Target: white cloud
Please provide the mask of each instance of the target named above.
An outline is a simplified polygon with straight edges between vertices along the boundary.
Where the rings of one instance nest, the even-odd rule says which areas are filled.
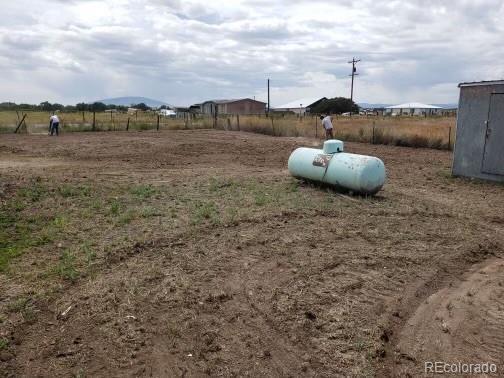
[[[5,90],[0,96],[0,101],[37,102],[45,100],[72,103],[111,96],[140,95],[158,98],[174,104],[187,104],[210,98],[251,96],[266,99],[265,83],[268,76],[272,81],[272,102],[276,104],[307,96],[349,96],[349,61],[354,55],[362,59],[355,87],[355,100],[365,102],[455,102],[458,95],[456,84],[461,81],[502,78],[504,71],[500,63],[503,59],[504,6],[501,0],[426,0],[406,1],[390,0],[306,1],[300,0],[209,2],[198,0],[110,0],[106,1],[84,0],[17,0],[3,5],[0,25],[0,87]]]

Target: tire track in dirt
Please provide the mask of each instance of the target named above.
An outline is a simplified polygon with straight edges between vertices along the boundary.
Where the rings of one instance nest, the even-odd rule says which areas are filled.
[[[216,274],[210,282],[203,276],[199,276],[197,270],[185,263],[186,259],[192,259],[201,252],[190,243],[192,235],[185,234],[142,244],[138,243],[130,249],[117,251],[109,255],[103,263],[108,267],[99,277],[68,289],[67,293],[48,306],[40,308],[39,323],[47,324],[42,334],[36,328],[30,327],[18,331],[15,337],[21,345],[17,352],[17,361],[32,361],[26,368],[19,366],[17,370],[21,376],[42,375],[47,371],[56,376],[62,371],[85,365],[89,374],[105,375],[115,369],[126,369],[138,373],[145,373],[148,365],[152,373],[178,368],[182,375],[186,372],[208,370],[199,366],[194,370],[182,363],[183,359],[165,357],[173,354],[161,346],[166,340],[150,328],[164,322],[157,314],[169,315],[170,323],[183,324],[187,319],[180,318],[180,308],[169,303],[168,307],[149,298],[158,298],[169,293],[164,289],[173,287],[171,279],[166,280],[167,271],[186,276],[184,280],[209,286],[213,288],[223,286],[222,275]],[[234,301],[225,312],[245,313],[249,323],[239,327],[248,330],[240,332],[231,327],[218,332],[219,336],[235,342],[236,335],[254,334],[256,345],[254,358],[271,360],[272,368],[266,369],[263,373],[274,371],[281,374],[286,374],[299,364],[294,348],[282,341],[282,336],[275,331],[249,303],[248,298],[240,298],[244,287],[239,286],[239,290],[234,290],[231,294],[194,292],[183,287],[183,298],[177,298],[177,303],[183,303],[186,311],[205,312],[199,309],[202,303],[213,311],[212,306],[215,299],[218,308],[228,302],[228,294]],[[205,248],[214,248],[215,256],[206,261],[202,259],[201,264],[207,271],[219,273],[224,266],[240,271],[241,260],[222,249],[222,243],[218,240],[207,240]],[[128,297],[120,299],[125,280],[131,281],[145,293],[145,297],[131,306]],[[141,360],[142,353],[137,353],[138,346],[146,347],[153,351],[145,355],[157,356],[156,360],[147,359],[148,363]],[[128,272],[149,272],[154,265],[159,277],[138,277],[139,273],[128,274]],[[57,315],[70,303],[73,307],[68,318],[61,318]],[[54,355],[59,359],[57,364],[46,365]],[[145,335],[152,335],[155,344],[151,345]],[[132,356],[137,360],[133,366],[129,363]],[[29,365],[37,365],[39,370],[32,370]],[[272,356],[270,349],[276,350]],[[240,285],[238,279],[234,285]],[[216,323],[214,318],[209,323]],[[199,242],[205,243],[205,238]]]
[[[285,334],[274,325],[268,310],[261,309],[258,304],[265,300],[261,284],[272,286],[281,285],[281,282],[273,282],[269,279],[258,284],[257,277],[270,271],[271,266],[261,271],[261,267],[272,264],[264,260],[265,254],[253,243],[247,243],[243,246],[237,245],[233,238],[209,243],[206,247],[214,251],[215,256],[205,263],[205,270],[219,272],[207,280],[195,271],[191,278],[192,283],[203,282],[210,287],[221,287],[222,291],[210,294],[205,298],[200,298],[192,303],[189,310],[192,316],[202,318],[200,326],[211,324],[219,330],[213,330],[213,340],[206,340],[202,346],[197,337],[186,340],[186,347],[193,351],[191,359],[205,360],[207,366],[201,367],[198,363],[185,365],[182,370],[191,376],[202,370],[210,374],[255,375],[285,375],[298,374],[304,370],[301,357],[306,352],[285,339]],[[149,360],[153,376],[168,370],[173,361],[163,359],[162,353]],[[164,346],[169,337],[157,337],[157,345],[154,349],[160,350],[164,349],[163,353],[170,353]],[[237,235],[246,233],[249,229],[241,227],[232,232]],[[182,323],[181,319],[173,320],[174,314],[169,314],[172,325]],[[158,322],[166,322],[166,311]],[[208,355],[216,352],[221,356],[217,358]],[[203,340],[206,334],[200,330],[196,333],[203,333]],[[226,364],[220,363],[221,358]]]

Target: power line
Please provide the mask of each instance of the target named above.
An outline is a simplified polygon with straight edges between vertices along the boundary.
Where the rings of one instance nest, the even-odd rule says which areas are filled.
[[[356,73],[356,63],[360,62],[362,60],[358,59],[356,60],[354,56],[352,60],[347,63],[352,64],[352,72],[350,76],[351,76],[351,101],[353,101],[353,97],[354,81],[354,76],[359,75],[360,74]]]

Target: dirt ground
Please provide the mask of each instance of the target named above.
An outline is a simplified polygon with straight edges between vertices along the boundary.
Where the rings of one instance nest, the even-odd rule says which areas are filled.
[[[57,137],[17,135],[0,135],[0,198],[2,205],[0,251],[5,255],[0,277],[0,377],[223,376],[423,376],[425,361],[480,363],[493,362],[504,371],[504,185],[450,177],[451,152],[351,143],[346,143],[346,151],[377,156],[385,162],[388,178],[383,190],[373,197],[350,196],[291,178],[286,168],[289,153],[296,147],[320,145],[317,140],[302,138],[277,138],[246,133],[204,130],[196,131],[72,133]]]

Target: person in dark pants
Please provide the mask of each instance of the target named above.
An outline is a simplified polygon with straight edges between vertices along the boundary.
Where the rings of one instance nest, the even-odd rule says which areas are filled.
[[[56,115],[52,115],[50,118],[50,122],[49,127],[50,134],[52,137],[55,131],[57,137],[59,134],[59,122],[60,124],[59,117]]]

